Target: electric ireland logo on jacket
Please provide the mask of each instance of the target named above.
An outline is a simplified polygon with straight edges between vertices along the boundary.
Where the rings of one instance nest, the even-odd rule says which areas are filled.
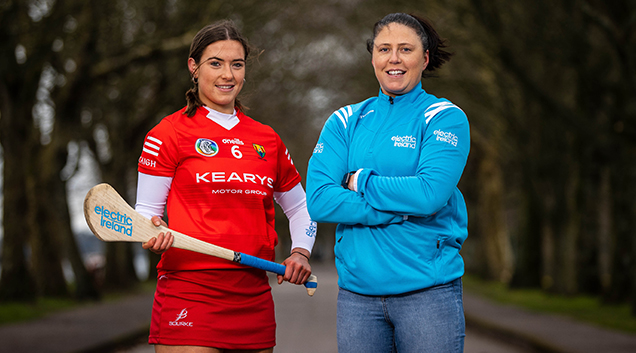
[[[126,214],[122,214],[119,212],[113,212],[107,209],[103,206],[95,206],[95,213],[101,216],[100,222],[100,226],[132,237],[132,233],[133,227],[132,218],[127,216]]]
[[[395,147],[404,147],[408,148],[415,149],[417,144],[417,138],[413,136],[408,135],[402,136],[396,135],[391,138],[391,141],[393,141]]]

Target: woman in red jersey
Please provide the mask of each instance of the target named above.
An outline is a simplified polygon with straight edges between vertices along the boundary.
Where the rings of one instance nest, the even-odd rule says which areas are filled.
[[[314,243],[316,226],[307,213],[304,190],[300,183],[300,177],[283,142],[273,129],[246,116],[237,98],[245,81],[245,69],[250,47],[231,21],[221,21],[205,27],[196,34],[191,45],[188,66],[194,85],[186,94],[187,106],[165,118],[147,134],[138,165],[139,174],[136,210],[150,219],[157,225],[162,224],[163,210],[166,205],[171,228],[210,243],[272,261],[278,239],[274,227],[274,200],[279,204],[289,219],[292,242],[292,253],[283,263],[286,267],[285,276],[278,276],[279,285],[284,280],[297,284],[305,283],[312,271],[308,261]],[[172,247],[173,235],[160,233],[142,246],[162,255],[159,265],[149,341],[157,352],[273,352],[276,328],[273,299],[266,272],[217,258]]]

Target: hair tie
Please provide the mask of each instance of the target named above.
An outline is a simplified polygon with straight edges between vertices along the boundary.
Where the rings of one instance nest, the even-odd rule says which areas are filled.
[[[298,254],[304,257],[309,261],[309,257],[306,255],[298,251],[294,251],[290,254]]]

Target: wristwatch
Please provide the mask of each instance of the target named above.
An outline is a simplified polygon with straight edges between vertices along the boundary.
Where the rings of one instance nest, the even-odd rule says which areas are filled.
[[[343,176],[343,177],[341,185],[343,188],[348,189],[348,184],[351,178],[357,171],[351,171],[347,173]]]

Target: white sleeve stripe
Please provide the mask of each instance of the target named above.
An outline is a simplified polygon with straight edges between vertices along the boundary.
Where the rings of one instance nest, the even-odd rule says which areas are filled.
[[[449,102],[443,102],[439,103],[433,104],[427,108],[426,112],[430,113],[431,112],[435,111],[440,108],[453,106],[453,104]],[[434,108],[436,109],[433,109]]]
[[[142,150],[145,152],[155,156],[158,156],[158,153],[154,151],[148,149],[144,147]]]
[[[340,108],[338,111],[342,113],[342,114],[348,122],[348,116],[349,118],[350,114],[348,114],[347,110],[343,107],[344,108]]]
[[[162,141],[156,138],[149,136],[148,135],[147,139],[152,141],[160,145],[162,144]]]
[[[146,142],[145,141],[144,146],[154,149],[158,151],[160,150],[160,147],[155,145],[148,142]]]
[[[341,121],[343,124],[345,129],[347,126],[345,119],[340,113],[341,112],[337,111],[335,113]]]
[[[348,118],[352,116],[353,112],[351,107],[350,105],[341,108],[334,112],[342,122],[345,128],[347,128]]]
[[[456,108],[460,110],[462,110],[460,108],[453,104],[452,103],[444,102],[446,104],[438,104],[437,108],[430,111],[428,111],[424,114],[427,119],[426,118],[426,122],[427,125],[433,117],[438,113],[446,109],[451,108]]]
[[[451,104],[451,103],[444,101],[442,102],[435,103],[430,105],[428,109],[442,105]]]

